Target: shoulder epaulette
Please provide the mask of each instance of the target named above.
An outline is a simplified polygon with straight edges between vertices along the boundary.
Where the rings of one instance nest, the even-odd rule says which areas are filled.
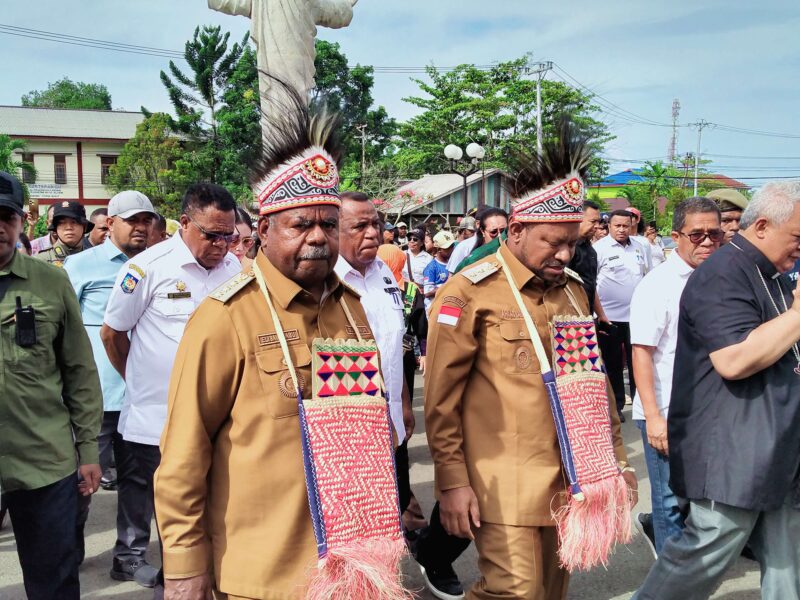
[[[466,278],[472,282],[472,284],[476,284],[496,272],[500,271],[500,266],[498,262],[494,261],[486,261],[488,262],[483,262],[469,268],[462,270],[458,274]]]
[[[246,287],[250,282],[255,280],[255,276],[252,270],[245,272],[239,273],[221,285],[212,292],[209,297],[224,303],[234,296],[240,291]]]
[[[565,268],[565,274],[575,280],[581,284],[583,284],[584,283],[582,279],[578,273],[573,270],[569,268]]]
[[[361,297],[361,293],[349,284],[344,281],[345,280],[340,279],[340,282],[343,287],[348,290],[358,298],[360,299]]]

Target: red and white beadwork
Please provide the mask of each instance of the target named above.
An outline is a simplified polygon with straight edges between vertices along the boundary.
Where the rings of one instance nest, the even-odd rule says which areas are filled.
[[[254,189],[260,208],[260,216],[287,209],[318,204],[340,206],[339,190],[339,176],[335,161],[322,147],[310,147],[305,151],[272,170],[269,175],[256,185]]]
[[[543,190],[539,190],[527,198],[514,202],[512,213],[512,219],[523,222],[580,222],[583,217],[583,205],[585,194],[584,182],[576,175],[560,181]]]

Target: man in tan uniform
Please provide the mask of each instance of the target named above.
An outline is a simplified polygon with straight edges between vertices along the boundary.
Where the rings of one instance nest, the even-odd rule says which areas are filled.
[[[304,597],[303,587],[309,571],[317,565],[317,550],[305,480],[297,395],[266,299],[252,270],[236,276],[201,304],[187,325],[174,366],[169,395],[169,413],[161,444],[162,460],[154,482],[158,524],[163,541],[165,598],[206,600],[214,587],[225,598],[291,599]],[[314,338],[354,338],[356,334],[339,301],[343,299],[364,339],[373,337],[357,294],[340,282],[333,270],[338,256],[338,179],[335,162],[326,148],[312,147],[289,157],[274,154],[265,158],[267,174],[253,185],[261,206],[258,230],[262,248],[252,266],[262,274],[282,329],[304,399],[311,395],[311,343]]]
[[[466,595],[473,599],[523,598],[530,600],[557,600],[566,596],[568,573],[559,566],[558,537],[552,514],[563,502],[566,486],[554,420],[531,338],[503,266],[504,260],[545,347],[552,348],[550,323],[555,315],[575,315],[576,307],[585,315],[592,314],[578,276],[566,269],[578,241],[582,194],[582,181],[576,197],[564,202],[565,192],[556,188],[573,178],[574,160],[566,160],[567,166],[559,178],[544,179],[536,189],[525,189],[526,182],[520,177],[513,197],[516,206],[509,225],[507,242],[500,245],[499,256],[493,254],[451,278],[440,291],[431,308],[425,393],[426,428],[434,463],[442,523],[449,533],[476,540],[482,578]],[[628,485],[635,489],[635,478],[627,464],[613,394],[608,395],[614,453]]]

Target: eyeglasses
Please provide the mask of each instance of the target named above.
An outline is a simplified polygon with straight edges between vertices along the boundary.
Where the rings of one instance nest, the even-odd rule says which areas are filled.
[[[240,235],[236,232],[229,234],[224,234],[208,231],[195,222],[190,216],[189,221],[199,230],[203,238],[213,244],[217,244],[222,241],[226,245],[230,245],[233,243],[238,243]]]
[[[408,241],[411,242],[419,242],[422,240],[418,237],[414,236],[408,236]]]
[[[720,229],[702,232],[695,232],[687,234],[683,232],[679,232],[679,234],[688,238],[693,245],[698,245],[704,242],[707,237],[713,242],[720,242],[723,240],[725,233]]]
[[[255,243],[255,239],[251,236],[246,236],[248,237],[241,238],[237,232],[235,239],[231,242],[233,246],[237,246],[241,244],[242,248],[249,249]]]
[[[484,230],[491,236],[495,236],[500,234],[506,231],[506,227],[500,227],[502,228],[497,228],[489,230]]]

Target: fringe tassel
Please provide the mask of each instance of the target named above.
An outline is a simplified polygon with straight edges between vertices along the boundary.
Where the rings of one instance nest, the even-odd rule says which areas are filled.
[[[606,567],[610,555],[616,543],[628,543],[631,539],[631,510],[629,500],[629,491],[621,474],[595,483],[581,484],[584,500],[580,501],[570,495],[567,504],[553,513],[557,526],[560,540],[559,555],[562,567],[571,572],[575,570],[587,570],[598,565]]]
[[[410,600],[415,597],[403,587],[400,562],[406,552],[406,544],[402,537],[396,540],[358,540],[346,546],[328,550],[328,554],[321,560],[308,585],[306,600]]]

